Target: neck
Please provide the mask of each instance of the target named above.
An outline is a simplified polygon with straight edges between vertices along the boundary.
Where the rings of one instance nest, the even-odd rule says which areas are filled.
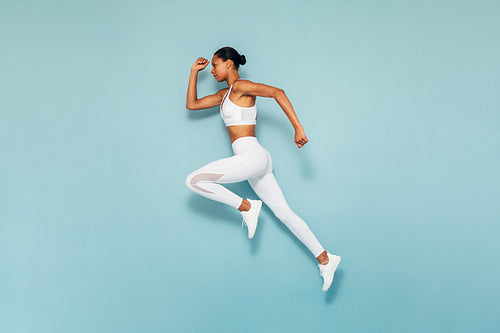
[[[241,78],[239,76],[236,72],[236,74],[229,77],[226,81],[228,85],[229,86],[233,85],[233,83],[237,80]]]

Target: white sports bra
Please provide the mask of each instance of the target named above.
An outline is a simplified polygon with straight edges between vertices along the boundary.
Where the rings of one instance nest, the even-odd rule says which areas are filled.
[[[226,126],[241,125],[255,125],[256,123],[257,111],[256,104],[250,107],[242,107],[235,104],[229,99],[229,95],[233,85],[232,84],[230,88],[225,95],[220,105],[220,112],[221,116],[224,121]]]

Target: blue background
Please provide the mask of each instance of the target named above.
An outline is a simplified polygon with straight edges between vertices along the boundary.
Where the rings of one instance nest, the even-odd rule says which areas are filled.
[[[499,1],[263,1],[243,2],[205,1],[1,1],[0,13],[0,332],[491,332],[499,329],[500,117],[499,113],[500,5]],[[238,211],[190,192],[183,182],[190,172],[214,160],[231,156],[231,146],[217,108],[189,112],[185,107],[190,67],[199,56],[211,58],[216,49],[231,45],[248,59],[240,69],[240,77],[282,88],[291,101],[311,141],[301,150],[293,143],[293,129],[274,99],[258,98],[259,121],[256,135],[273,158],[275,174],[290,205],[308,224],[325,248],[344,257],[329,293],[323,293],[315,259],[265,207],[254,240],[248,240]],[[210,66],[199,74],[198,98],[227,86],[212,79]],[[246,182],[227,186],[243,196],[256,197]]]

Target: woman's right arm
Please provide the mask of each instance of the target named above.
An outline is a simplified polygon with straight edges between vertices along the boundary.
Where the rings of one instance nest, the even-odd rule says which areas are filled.
[[[207,59],[200,57],[196,61],[192,66],[191,71],[188,87],[186,104],[186,108],[190,110],[208,109],[209,108],[214,107],[220,104],[222,100],[221,92],[225,89],[223,89],[212,95],[207,96],[197,100],[197,80],[198,72],[203,69],[207,66],[209,62]]]

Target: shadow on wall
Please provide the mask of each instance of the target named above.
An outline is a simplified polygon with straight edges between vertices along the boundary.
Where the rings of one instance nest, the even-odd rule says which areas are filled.
[[[187,204],[189,210],[205,217],[207,223],[213,223],[214,228],[220,227],[220,223],[229,223],[239,230],[241,227],[241,223],[242,218],[238,210],[221,203],[206,198],[191,192]],[[294,246],[293,243],[299,247],[305,256],[310,258],[314,266],[318,264],[316,258],[314,258],[307,247],[299,240],[295,236],[274,214],[269,207],[264,204],[259,219],[259,227],[257,228],[256,235],[251,241],[247,239],[247,235],[246,231],[241,233],[242,237],[242,241],[247,240],[249,241],[250,250],[253,256],[257,255],[263,237],[258,234],[265,234],[266,222],[271,220],[275,221],[282,232],[287,234],[291,241],[290,246]],[[223,185],[243,198],[257,198],[257,196],[253,191],[247,181],[236,183]],[[340,265],[335,275],[334,282],[325,296],[325,303],[332,304],[339,289],[342,283],[344,273]],[[322,282],[318,269],[318,286]]]

